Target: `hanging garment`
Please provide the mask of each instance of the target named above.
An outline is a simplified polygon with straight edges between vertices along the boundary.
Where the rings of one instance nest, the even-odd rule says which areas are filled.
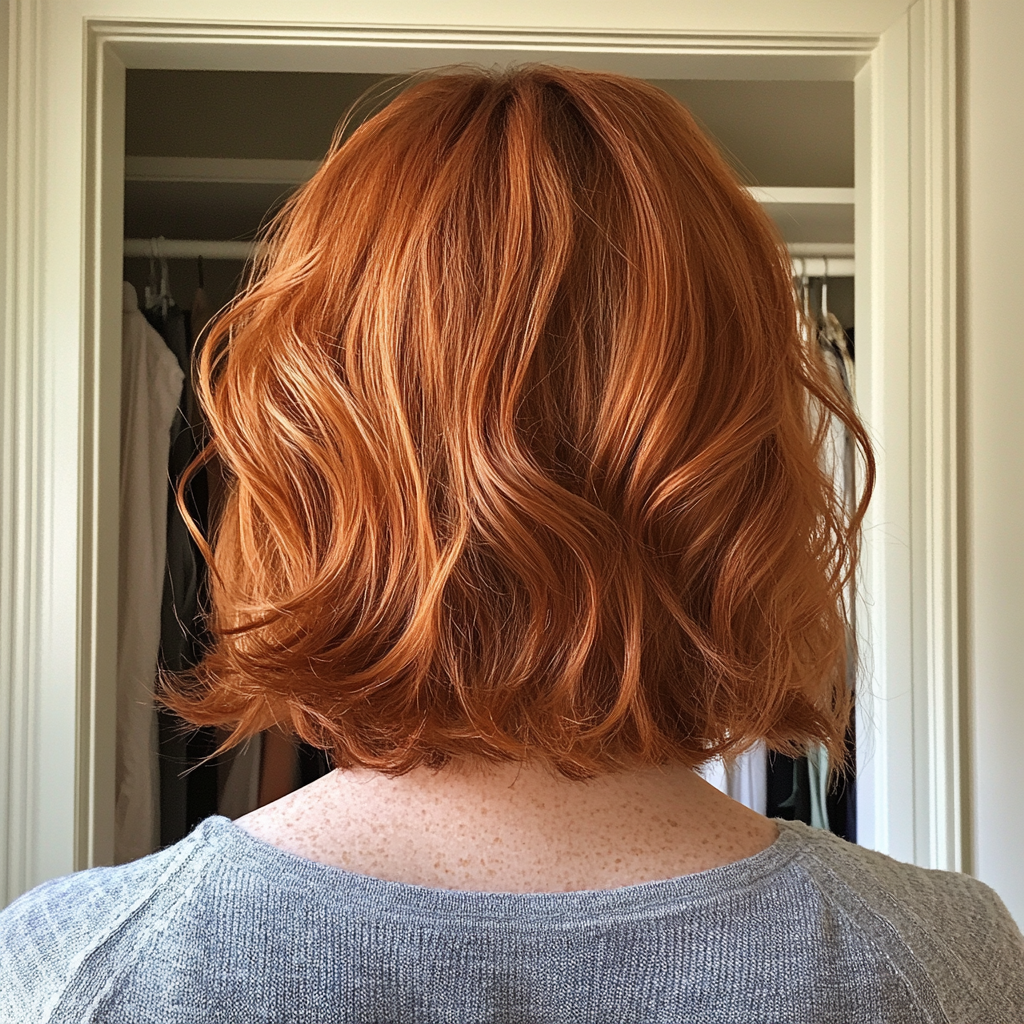
[[[304,742],[298,743],[299,781],[300,786],[308,785],[332,771],[333,767],[331,756],[327,751],[312,746]]]
[[[260,732],[247,741],[221,757],[218,767],[218,802],[217,813],[232,820],[255,810],[259,806],[263,737]]]
[[[811,751],[808,764],[811,790],[811,825],[831,829],[851,841],[856,841],[855,748],[854,722],[852,715],[846,738],[851,768],[828,789],[828,758],[824,750]],[[838,320],[827,308],[827,281],[823,281],[822,312],[818,337],[822,352],[835,379],[852,404],[855,397],[855,377],[852,342]],[[857,469],[856,448],[852,432],[843,424],[834,422],[831,435],[831,463],[837,490],[848,514],[852,514],[857,504]],[[853,626],[853,612],[856,598],[855,581],[850,580],[846,597],[850,618],[847,630],[847,686],[851,694],[856,694],[856,637]]]
[[[200,340],[203,332],[215,315],[215,311],[207,295],[205,287],[203,259],[200,255],[197,260],[198,286],[193,299],[190,316],[190,323],[191,335],[196,341]]]
[[[767,776],[766,753],[763,743],[758,743],[726,766],[727,784],[727,792],[734,799],[760,814],[765,814],[767,794]]]
[[[768,757],[767,780],[767,816],[809,824],[811,815],[810,810],[810,789],[807,757],[794,758],[772,752]]]
[[[822,316],[818,337],[819,345],[826,363],[836,382],[852,403],[854,399],[854,373],[852,357],[844,329],[834,315],[825,311]],[[856,504],[856,450],[853,436],[843,423],[834,421],[831,440],[831,463],[837,489],[847,509],[852,512]]]
[[[167,570],[161,614],[161,661],[172,672],[183,671],[198,662],[202,632],[200,617],[201,561],[194,542],[177,505],[175,490],[178,481],[200,448],[193,423],[195,401],[189,375],[191,360],[191,339],[188,327],[189,315],[171,301],[161,312],[151,309],[147,311],[147,317],[160,334],[176,358],[184,376],[181,400],[171,430],[171,444],[167,467],[170,483],[167,492]],[[205,527],[205,495],[196,501],[195,490],[204,488],[205,480],[201,470],[190,486],[193,516]]]
[[[847,731],[846,740],[850,769],[830,794],[830,820],[833,824],[833,831],[852,843],[857,843],[856,752],[856,715],[851,715],[850,725]]]
[[[760,742],[728,762],[716,759],[702,766],[700,773],[705,780],[740,803],[761,814],[765,814],[767,807],[767,757],[764,745]]]
[[[822,317],[822,335],[835,352],[838,358],[839,364],[837,368],[842,380],[843,386],[852,401],[855,397],[855,379],[852,334],[852,330],[847,332],[834,315],[826,310]]]
[[[810,806],[810,825],[815,828],[829,830],[828,803],[828,784],[829,762],[827,750],[822,744],[814,744],[808,753],[807,758]]]
[[[157,721],[153,698],[160,640],[160,616],[165,572],[167,488],[166,470],[171,440],[171,429],[185,377],[174,355],[140,312],[134,287],[123,283],[119,585],[116,749],[115,858],[119,864],[149,854],[159,846]]]
[[[206,634],[201,613],[205,588],[205,566],[176,503],[176,484],[200,448],[202,428],[196,423],[198,406],[191,383],[192,341],[189,312],[178,307],[171,294],[167,260],[152,261],[150,282],[146,289],[146,317],[176,358],[184,376],[181,398],[171,430],[171,443],[166,473],[166,568],[160,615],[160,666],[175,674],[188,670],[200,660]],[[218,767],[210,758],[218,743],[213,729],[195,729],[171,713],[159,713],[161,840],[163,846],[179,841],[203,818],[218,812]],[[205,532],[209,526],[205,471],[201,469],[191,480],[185,499],[191,516]]]
[[[798,793],[800,776],[795,775],[793,805],[807,806],[807,817],[800,819],[816,828],[830,830],[830,801],[833,806],[832,818],[837,820],[837,828],[841,834],[855,833],[855,827],[851,828],[846,807],[840,813],[836,808],[836,799],[829,800],[829,761],[827,750],[820,744],[813,744],[806,756],[807,786],[806,800]],[[837,494],[848,513],[852,513],[856,502],[855,449],[852,434],[842,421],[832,418],[823,459],[825,468],[833,480]],[[818,338],[823,357],[835,381],[852,401],[852,366],[849,362],[843,329],[834,316],[825,310],[822,317]],[[856,646],[852,626],[847,625],[846,684],[852,693],[855,685],[856,667]],[[852,788],[852,780],[840,779],[837,791],[838,800],[845,801]],[[851,582],[846,598],[849,614],[853,612],[854,590]]]

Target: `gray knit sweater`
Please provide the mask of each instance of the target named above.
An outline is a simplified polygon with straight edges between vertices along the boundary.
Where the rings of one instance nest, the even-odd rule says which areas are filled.
[[[770,848],[740,862],[689,876],[608,890],[549,894],[503,894],[448,891],[383,881],[312,862],[265,844],[223,817],[211,817],[180,843],[129,865],[85,871],[44,884],[0,912],[0,1020],[6,1022],[168,1024],[211,1022],[373,1022],[616,1022],[725,1022],[1021,1024],[1024,1020],[1024,940],[995,893],[971,877],[910,867],[799,824],[780,822],[780,837]]]

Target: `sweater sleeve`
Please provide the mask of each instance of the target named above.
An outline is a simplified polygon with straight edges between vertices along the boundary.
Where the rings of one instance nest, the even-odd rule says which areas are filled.
[[[45,1024],[65,1007],[65,997],[90,961],[103,954],[104,947],[116,936],[123,938],[126,931],[144,928],[143,921],[156,893],[174,886],[173,877],[188,859],[191,851],[179,845],[119,867],[94,868],[49,881],[25,893],[0,913],[0,1024]]]
[[[933,903],[935,945],[943,952],[942,961],[929,971],[950,1024],[958,1024],[982,1020],[996,1024],[1018,1024],[1024,1020],[1024,938],[1001,899],[991,888],[976,879],[960,874],[937,872],[944,880],[944,893]]]
[[[879,952],[893,962],[937,1024],[1021,1024],[1024,1020],[1024,938],[999,896],[989,886],[966,874],[921,868],[848,843],[834,836],[815,841],[815,856],[805,858],[805,864],[829,898],[840,906]]]

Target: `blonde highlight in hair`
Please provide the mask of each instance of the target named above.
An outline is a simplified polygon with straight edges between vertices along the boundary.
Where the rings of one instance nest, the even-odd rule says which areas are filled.
[[[231,724],[230,745],[276,723],[332,753],[336,765],[396,773],[464,758],[543,761],[573,778],[670,761],[693,766],[761,740],[787,753],[820,739],[841,764],[849,712],[846,589],[856,564],[858,531],[874,472],[868,437],[800,327],[786,254],[773,228],[681,105],[647,83],[614,75],[538,66],[498,74],[458,71],[419,80],[342,141],[276,220],[248,288],[211,329],[199,363],[199,392],[229,489],[211,544],[211,648],[193,673],[169,681],[161,700],[194,724]],[[852,515],[821,468],[829,420],[844,421],[864,454],[867,485]]]

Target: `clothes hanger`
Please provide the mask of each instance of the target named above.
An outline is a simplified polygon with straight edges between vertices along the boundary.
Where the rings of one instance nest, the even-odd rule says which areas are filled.
[[[162,243],[165,237],[160,236],[150,239],[150,278],[145,290],[145,300],[146,308],[150,310],[159,308],[162,316],[166,318],[170,307],[173,303],[169,282],[169,268],[167,260],[163,253]],[[159,284],[157,284],[156,266],[159,262]]]
[[[157,303],[158,289],[158,280],[156,266],[156,249],[155,240],[151,238],[150,243],[149,274],[147,282],[144,289],[144,308],[148,310],[154,307]]]

